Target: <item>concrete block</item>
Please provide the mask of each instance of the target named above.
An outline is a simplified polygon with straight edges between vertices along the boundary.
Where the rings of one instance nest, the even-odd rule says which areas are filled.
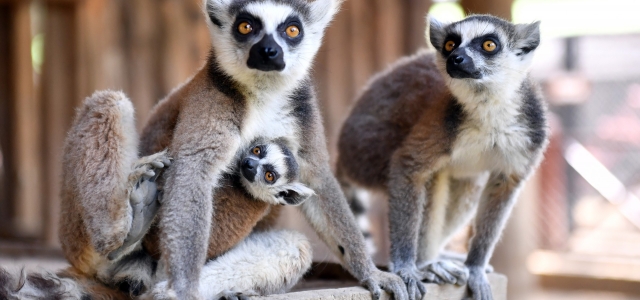
[[[347,288],[313,290],[303,291],[277,295],[273,295],[264,297],[254,297],[251,299],[260,300],[372,300],[371,294],[365,289],[361,287],[349,287]],[[465,286],[445,285],[427,284],[427,293],[422,300],[460,300],[469,295]],[[494,300],[506,300],[507,286],[507,278],[503,275],[491,272],[488,276],[492,288]],[[391,297],[385,293],[380,300],[391,300]]]

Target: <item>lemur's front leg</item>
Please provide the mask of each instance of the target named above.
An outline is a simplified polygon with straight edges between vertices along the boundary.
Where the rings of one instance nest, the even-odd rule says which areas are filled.
[[[489,300],[493,299],[490,285],[486,276],[485,268],[503,229],[514,204],[517,198],[522,181],[522,177],[514,174],[509,175],[498,173],[491,175],[482,196],[476,219],[475,230],[475,234],[471,242],[470,250],[465,263],[469,270],[468,287],[474,300]]]
[[[129,200],[132,210],[132,216],[131,227],[121,247],[109,253],[108,258],[112,260],[117,258],[124,253],[128,251],[130,247],[143,238],[150,226],[159,208],[158,193],[156,181],[163,171],[172,164],[166,150],[158,153],[140,158],[135,164],[133,170],[129,176],[127,185],[129,193]]]

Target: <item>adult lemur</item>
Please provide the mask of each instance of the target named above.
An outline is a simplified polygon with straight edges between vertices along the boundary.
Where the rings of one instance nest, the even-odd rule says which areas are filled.
[[[205,66],[190,80],[175,90],[156,106],[143,132],[141,142],[143,156],[168,148],[174,161],[165,174],[164,195],[159,215],[160,245],[163,263],[169,276],[164,295],[181,299],[199,299],[198,288],[200,276],[206,256],[213,209],[214,190],[219,184],[219,178],[229,167],[237,150],[245,147],[257,137],[285,140],[300,166],[300,180],[317,194],[299,206],[319,235],[341,260],[347,269],[377,296],[381,287],[393,293],[400,299],[406,298],[406,290],[397,276],[378,270],[364,250],[364,242],[351,215],[339,185],[331,172],[321,118],[308,72],[320,44],[324,30],[338,8],[339,0],[318,0],[311,2],[300,0],[205,0],[208,23],[213,41],[211,54]]]
[[[401,60],[389,69],[373,78],[361,95],[342,129],[339,144],[338,173],[346,186],[386,190],[389,196],[389,209],[392,271],[401,276],[409,286],[410,299],[419,298],[425,291],[421,280],[442,281],[463,284],[468,273],[468,286],[475,299],[493,299],[485,273],[485,268],[523,183],[540,162],[547,142],[546,108],[536,86],[527,71],[539,41],[539,23],[515,24],[487,15],[475,15],[450,25],[430,20],[429,36],[435,52],[421,52]],[[432,263],[444,245],[460,226],[468,221],[475,212],[475,231],[465,263],[467,270],[460,270],[453,264],[441,261]]]

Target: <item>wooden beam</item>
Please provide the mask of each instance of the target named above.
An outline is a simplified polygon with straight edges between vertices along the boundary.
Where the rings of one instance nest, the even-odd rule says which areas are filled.
[[[465,14],[489,14],[497,16],[503,18],[507,20],[511,20],[511,11],[513,0],[486,0],[488,1],[480,0],[460,0],[460,4],[463,8]]]
[[[62,170],[61,164],[63,143],[66,133],[71,123],[76,105],[82,98],[78,95],[77,40],[77,8],[75,4],[54,1],[46,3],[47,15],[45,23],[45,56],[42,71],[42,118],[43,122],[44,144],[42,155],[45,160],[44,185],[46,237],[46,243],[54,245],[58,243],[57,227],[59,222],[60,200],[60,190]]]
[[[5,168],[2,207],[6,209],[2,215],[5,231],[4,236],[27,238],[35,238],[40,237],[42,228],[40,197],[41,188],[39,170],[41,164],[39,152],[40,147],[39,140],[39,114],[36,100],[33,94],[33,71],[31,61],[31,41],[29,1],[16,1],[11,4],[1,6],[3,22],[0,29],[4,43],[0,47],[4,61],[0,63],[3,71],[1,88],[3,128],[0,139],[2,146]]]

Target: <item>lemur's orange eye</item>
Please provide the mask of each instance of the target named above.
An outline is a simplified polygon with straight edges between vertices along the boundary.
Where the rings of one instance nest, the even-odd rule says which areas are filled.
[[[252,153],[257,156],[258,155],[262,154],[261,153],[261,151],[259,147],[255,147],[252,149]]]
[[[487,40],[483,42],[482,46],[484,50],[490,52],[494,51],[497,47],[496,43],[494,41],[490,40]]]
[[[286,33],[288,37],[293,38],[297,37],[300,33],[300,31],[298,27],[294,25],[293,25],[286,27]]]
[[[241,22],[238,26],[238,32],[244,35],[248,34],[248,33],[252,32],[253,29],[251,25],[247,22]]]
[[[268,170],[265,174],[265,180],[268,182],[272,182],[275,178],[275,177],[273,173],[269,171]]]
[[[449,52],[453,50],[456,45],[456,43],[454,41],[450,40],[445,43],[444,49]]]

